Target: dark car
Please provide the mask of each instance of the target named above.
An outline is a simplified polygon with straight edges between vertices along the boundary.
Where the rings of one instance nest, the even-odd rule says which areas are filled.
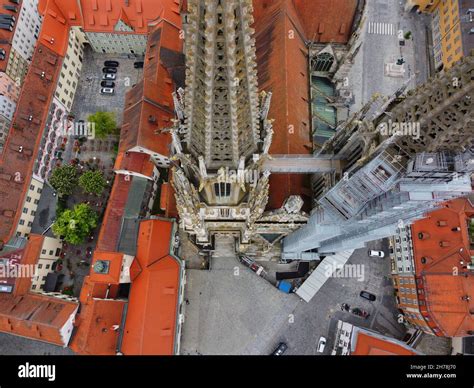
[[[370,315],[368,312],[362,309],[358,308],[353,308],[351,311],[351,313],[357,316],[367,319]]]
[[[283,355],[284,353],[288,348],[288,347],[285,343],[281,342],[278,346],[272,353],[272,355],[277,356]]]
[[[112,68],[106,67],[104,68],[103,69],[103,73],[113,74],[117,73],[117,68]]]
[[[134,63],[134,68],[139,69],[139,68],[143,68],[144,67],[144,63],[143,61],[139,61]]]
[[[105,61],[104,64],[105,67],[110,67],[114,68],[119,67],[119,62],[115,61]]]
[[[106,80],[101,82],[101,87],[106,88],[115,88],[115,82],[111,81],[108,81]]]
[[[376,300],[376,296],[373,294],[369,292],[365,291],[361,291],[359,296],[370,301],[374,301]]]

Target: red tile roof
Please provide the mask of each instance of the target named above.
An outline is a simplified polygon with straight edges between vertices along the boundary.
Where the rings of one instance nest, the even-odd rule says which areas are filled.
[[[97,243],[97,250],[113,252],[117,250],[122,224],[122,218],[124,213],[129,191],[131,186],[132,179],[124,175],[117,175],[115,178],[107,205]]]
[[[304,32],[292,3],[288,1],[279,0],[275,2],[263,1],[255,5],[255,23],[259,89],[273,93],[270,111],[268,117],[275,120],[273,124],[274,134],[270,154],[310,154],[312,150],[309,95],[309,81],[307,51],[304,39]],[[310,205],[309,190],[310,184],[308,175],[298,174],[272,174],[270,178],[270,196],[267,208],[271,210],[280,208],[288,197],[292,195],[301,195]],[[295,32],[294,39],[290,39],[288,31],[291,27]]]
[[[149,37],[144,68],[144,79],[129,91],[126,98],[124,114],[124,121],[121,132],[120,151],[123,152],[131,150],[135,147],[141,147],[150,151],[166,157],[170,155],[171,135],[161,131],[172,127],[172,120],[175,116],[172,94],[183,81],[184,69],[184,57],[182,53],[182,40],[179,36],[181,24],[173,24],[163,19],[153,29]]]
[[[62,346],[67,346],[65,339],[60,332],[69,321],[71,323],[79,305],[75,302],[71,302],[41,295],[29,294],[18,296],[4,295],[0,294],[0,331],[16,335],[47,342]],[[71,332],[63,334],[68,336]]]
[[[11,53],[13,37],[16,31],[17,23],[15,24],[12,31],[0,29],[0,48],[5,49],[5,60],[0,60],[0,72],[5,72],[7,68],[8,64],[8,59]],[[0,8],[2,14],[7,14],[12,15],[18,20],[20,13],[16,13],[6,10],[2,7],[5,5],[13,5],[19,8],[19,12],[21,11],[21,4],[17,5],[12,3],[8,0],[0,0]]]
[[[380,334],[356,327],[354,326],[351,341],[351,355],[379,356],[396,355],[405,355],[407,356],[420,354],[404,343],[400,341],[380,335]]]
[[[40,255],[44,238],[43,236],[35,235],[30,235],[27,245],[21,249],[11,251],[7,253],[0,253],[0,258],[8,260],[8,266],[25,266],[29,266],[31,272],[25,274],[34,275],[34,267],[36,264]],[[14,296],[18,296],[26,294],[29,290],[31,286],[31,277],[17,277],[13,278],[0,278],[0,285],[7,285],[13,287],[12,294]]]
[[[79,354],[98,355],[115,355],[117,352],[117,346],[121,322],[124,308],[126,303],[124,300],[102,299],[92,299],[87,305],[81,304],[81,313],[79,317],[79,328],[72,341],[70,346],[72,350]]]
[[[0,212],[0,241],[6,242],[13,236],[21,214],[25,196],[30,184],[34,162],[37,156],[39,146],[48,115],[49,109],[63,59],[46,47],[40,44],[35,52],[32,63],[24,83],[13,120],[12,127],[6,141],[3,152],[0,156],[0,201],[2,205]]]
[[[149,155],[145,153],[135,152],[123,152],[118,155],[115,165],[115,170],[124,170],[141,174],[145,176],[150,178],[152,177],[155,166],[151,159]]]
[[[180,281],[182,268],[180,262],[169,253],[172,236],[173,225],[171,221],[159,220],[142,221],[140,228],[136,261],[138,265],[132,265],[133,279],[130,294],[121,350],[124,355],[171,355],[175,353],[178,318],[178,307],[180,292]]]
[[[133,34],[148,34],[148,24],[156,21],[160,17],[165,17],[173,23],[180,23],[177,0],[129,0],[128,6],[123,1],[101,0],[80,0],[76,1],[66,0],[40,0],[38,9],[44,16],[43,26],[40,37],[40,42],[46,45],[60,55],[64,55],[67,49],[69,27],[74,26],[81,26],[85,32],[113,33],[128,33],[115,31],[115,27],[118,21],[122,20],[133,29]]]
[[[120,276],[122,271],[123,257],[124,256],[122,253],[114,252],[107,252],[95,250],[93,258],[91,265],[90,277],[90,281],[94,283],[119,284],[120,282]],[[97,273],[94,268],[94,265],[99,261],[103,261],[108,262],[109,268],[106,274]]]
[[[301,21],[304,27],[306,39],[317,42],[347,43],[351,35],[354,19],[358,4],[358,0],[314,0],[310,1],[304,0],[293,0]]]
[[[419,294],[419,300],[424,301],[420,308],[429,317],[428,324],[437,331],[438,335],[451,337],[468,335],[469,331],[474,331],[474,274],[466,266],[471,263],[474,256],[474,245],[470,244],[467,225],[468,220],[474,217],[474,206],[468,199],[460,198],[449,202],[440,210],[430,213],[428,217],[415,223],[412,227],[413,246],[417,283],[417,287],[423,290],[423,294]]]

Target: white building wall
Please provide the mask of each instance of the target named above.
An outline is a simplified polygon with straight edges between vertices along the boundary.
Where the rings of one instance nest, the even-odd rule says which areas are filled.
[[[46,236],[44,239],[39,259],[37,264],[35,276],[32,280],[31,291],[36,292],[42,292],[48,273],[53,272],[52,267],[55,261],[59,259],[60,252],[62,248],[62,243],[59,239],[51,237]]]
[[[0,95],[0,114],[10,121],[14,118],[13,117],[16,107],[16,103],[6,96]]]
[[[22,56],[25,60],[30,61],[33,55],[35,46],[38,39],[40,30],[42,23],[42,18],[38,11],[38,0],[23,0],[21,10],[16,22],[16,30],[12,42],[12,46],[15,51]]]
[[[131,54],[144,55],[146,51],[147,41],[147,36],[142,34],[116,33],[100,33],[86,32],[87,39],[92,47],[96,52],[118,54],[126,53]]]
[[[38,206],[44,184],[34,178],[31,181],[29,189],[26,195],[22,210],[22,213],[17,228],[16,235],[22,237],[26,237],[30,234],[31,230]]]
[[[82,64],[84,53],[84,46],[82,37],[77,29],[71,29],[70,31],[68,47],[61,70],[60,75],[55,93],[55,97],[66,107],[68,112],[70,112],[72,107],[76,91],[78,86],[82,68]]]

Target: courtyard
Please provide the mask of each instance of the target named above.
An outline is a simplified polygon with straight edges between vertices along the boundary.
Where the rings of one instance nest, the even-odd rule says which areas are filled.
[[[71,113],[78,120],[82,120],[87,121],[88,116],[100,111],[114,112],[118,125],[121,127],[126,94],[132,87],[140,81],[143,75],[143,69],[135,69],[133,64],[141,58],[139,58],[125,54],[106,54],[94,52],[90,47],[86,45],[84,55],[81,77],[82,82],[78,85]],[[104,61],[115,61],[119,62],[117,77],[115,81],[115,94],[110,96],[100,94],[103,74],[102,70],[104,66]]]

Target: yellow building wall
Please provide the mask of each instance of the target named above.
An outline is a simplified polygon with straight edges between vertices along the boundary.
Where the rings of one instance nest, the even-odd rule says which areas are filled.
[[[412,10],[413,8],[418,7],[419,11],[423,13],[433,13],[436,8],[442,0],[407,0],[406,7],[407,10]]]
[[[460,21],[459,0],[441,0],[435,12],[433,19],[434,43],[434,48],[435,64],[438,69],[442,68],[447,69],[451,68],[455,63],[463,57],[462,37]]]

